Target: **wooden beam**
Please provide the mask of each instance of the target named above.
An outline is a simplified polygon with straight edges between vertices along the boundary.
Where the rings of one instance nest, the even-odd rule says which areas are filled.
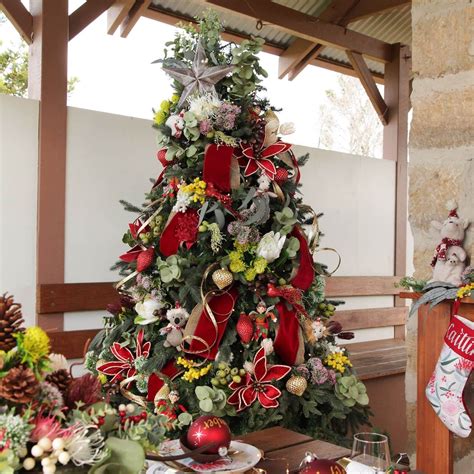
[[[0,3],[0,9],[5,15],[25,41],[29,44],[32,44],[33,24],[33,17],[20,0],[2,0]]]
[[[392,49],[390,44],[334,24],[318,20],[311,16],[269,0],[261,0],[257,2],[242,2],[238,0],[205,0],[211,5],[271,24],[291,34],[304,39],[346,50],[351,49],[378,61],[389,62],[392,58]]]
[[[304,58],[308,57],[315,47],[315,43],[297,37],[285,51],[279,56],[278,71],[278,78],[282,79],[296,67]]]
[[[346,53],[353,68],[356,72],[360,81],[368,96],[379,118],[383,125],[387,125],[387,120],[386,116],[388,112],[388,107],[379,91],[368,67],[361,54],[351,51],[347,51]]]
[[[406,275],[408,209],[408,161],[407,157],[408,135],[409,87],[409,68],[410,52],[408,47],[397,44],[394,48],[394,60],[385,66],[385,78],[384,97],[389,110],[387,118],[389,124],[384,127],[383,144],[383,158],[396,162],[395,236],[394,249],[394,275]],[[405,336],[405,328],[396,331],[396,336],[402,340]],[[405,306],[405,301],[397,297],[394,302],[395,306]]]
[[[111,7],[115,0],[87,0],[86,2],[69,15],[69,41],[73,38],[103,13]]]
[[[358,1],[350,0],[334,0],[330,5],[319,17],[321,20],[345,26],[352,22],[367,16],[384,13],[392,9],[399,8],[411,3],[411,1],[403,0],[383,0],[380,2],[375,2],[367,0]],[[290,81],[297,77],[308,65],[314,62],[324,50],[324,46],[299,38],[297,38],[292,44],[294,50],[302,52],[298,55],[290,52],[288,47],[288,53],[285,52],[280,56],[286,64],[282,64],[279,74],[280,79],[287,73]],[[286,58],[287,54],[291,57],[291,62]]]
[[[118,28],[125,19],[127,17],[128,13],[134,4],[135,0],[116,0],[112,6],[107,10],[107,33],[113,35]]]
[[[320,44],[314,44],[309,54],[305,57],[296,65],[293,68],[288,75],[288,79],[291,81],[295,79],[307,66],[315,61],[320,55],[323,50],[324,50],[325,46]]]
[[[120,29],[121,29],[120,33],[121,37],[127,37],[135,25],[143,14],[148,8],[151,3],[151,0],[136,0],[134,5],[133,5],[124,21],[121,25]]]
[[[408,307],[388,307],[384,308],[375,308],[351,310],[337,310],[333,318],[332,319],[341,323],[344,330],[350,330],[387,327],[405,325]]]
[[[411,0],[360,0],[354,3],[354,7],[349,10],[342,18],[340,24],[345,25],[367,17],[386,13],[389,11],[403,7],[411,4]]]
[[[182,15],[161,9],[156,4],[151,4],[149,8],[144,12],[142,16],[150,19],[174,26],[178,25],[180,23],[188,23],[197,24],[197,21],[193,18]],[[224,30],[221,37],[226,41],[238,43],[245,39],[249,39],[251,37],[249,36],[229,29],[224,26]],[[281,46],[266,41],[262,49],[265,52],[279,56],[281,55],[284,50]]]
[[[70,283],[68,284],[43,284],[37,286],[37,302],[38,312],[44,314],[54,313],[59,311],[64,312],[99,310],[105,309],[108,304],[118,301],[118,294],[112,283]]]
[[[96,283],[56,283],[38,284],[37,289],[37,304],[38,312],[49,318],[49,314],[57,312],[85,311],[106,309],[107,304],[118,301],[118,295],[113,282],[98,282]],[[327,297],[354,296],[368,296],[395,295],[400,293],[400,289],[395,286],[401,277],[387,276],[353,276],[349,277],[332,277],[327,279],[326,288]]]
[[[51,349],[53,353],[58,353],[63,355],[68,359],[76,359],[84,357],[84,351],[87,342],[93,339],[99,330],[94,329],[92,330],[64,331],[48,332],[51,343]]]
[[[143,16],[150,19],[174,26],[181,22],[186,23],[197,23],[194,19],[173,12],[169,12],[158,8],[157,5],[152,4],[145,12]],[[319,57],[311,61],[312,65],[355,77],[357,77],[355,72],[350,65],[331,60],[327,58]],[[239,43],[244,39],[249,39],[247,35],[227,29],[224,29],[222,36],[224,40]],[[263,46],[263,51],[275,55],[280,56],[285,50],[279,45],[266,42]],[[383,74],[372,73],[376,83],[383,84]]]
[[[284,51],[279,60],[279,79],[283,78],[287,74],[289,74],[289,80],[293,80],[312,60],[317,58],[322,49],[321,45],[301,38],[296,38],[287,50]],[[338,24],[341,19],[354,4],[356,0],[333,0],[325,10],[318,15],[318,18],[323,21]]]
[[[345,277],[331,277],[326,279],[326,288],[325,292],[327,297],[358,296],[371,296],[394,295],[399,293],[400,289],[395,286],[399,281],[401,277],[389,276],[347,276]]]
[[[349,352],[349,356],[358,376],[362,380],[366,380],[381,377],[386,377],[392,375],[405,373],[406,369],[407,354],[405,345],[394,339],[380,340],[346,344],[346,347]]]
[[[349,65],[335,61],[320,56],[312,60],[311,64],[320,67],[354,77],[358,77],[356,73],[353,68]],[[384,84],[384,76],[378,73],[372,72],[372,76],[377,84]]]
[[[30,48],[28,86],[29,98],[39,100],[39,125],[38,176],[37,245],[37,284],[64,282],[65,203],[67,125],[67,70],[68,32],[69,21],[68,12],[68,0],[31,0],[31,11],[33,18],[33,28],[34,40]],[[54,328],[59,331],[63,329],[63,315],[59,312],[45,318],[38,314],[37,323],[46,329]]]
[[[428,305],[422,305],[418,312],[417,343],[417,366],[416,370],[417,390],[416,415],[416,469],[433,474],[453,474],[453,435],[442,422],[431,405],[425,394],[426,387],[430,381],[444,343],[444,337],[450,324],[452,306],[450,302],[443,302],[430,309]],[[474,311],[469,316],[465,311],[461,311],[462,316],[474,321]]]

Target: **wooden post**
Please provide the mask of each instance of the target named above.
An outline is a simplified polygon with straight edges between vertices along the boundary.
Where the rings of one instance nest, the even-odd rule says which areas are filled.
[[[417,407],[416,436],[416,461],[417,469],[430,474],[453,474],[453,436],[436,415],[425,395],[425,388],[435,368],[444,341],[444,337],[450,321],[452,304],[448,302],[443,302],[430,310],[427,304],[418,309],[418,339],[417,362]],[[474,301],[466,299],[460,307],[459,314],[474,322]]]
[[[388,123],[384,128],[383,143],[383,158],[396,161],[395,233],[394,254],[394,275],[406,275],[406,265],[407,247],[406,243],[408,212],[407,202],[408,198],[407,153],[408,130],[409,92],[409,48],[396,43],[393,47],[393,60],[385,65],[384,99],[388,109],[387,119]],[[395,330],[395,338],[405,339],[405,326],[397,326]],[[395,306],[405,306],[405,302],[396,296],[394,302]]]
[[[68,35],[68,0],[31,0],[30,9],[33,19],[33,42],[30,48],[28,90],[30,98],[39,100],[39,141],[38,164],[37,269],[37,284],[64,282],[65,197],[67,125],[67,67]],[[63,331],[64,319],[62,312],[37,317],[37,323],[45,329],[52,331]]]

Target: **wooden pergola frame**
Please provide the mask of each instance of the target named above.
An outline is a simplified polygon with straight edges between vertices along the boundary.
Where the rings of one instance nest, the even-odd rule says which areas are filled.
[[[107,10],[107,33],[113,34],[118,30],[126,38],[141,16],[171,24],[190,19],[161,11],[152,4],[151,0],[89,0],[72,13],[68,15],[68,0],[30,0],[30,11],[18,0],[0,0],[0,7],[30,47],[29,78],[29,97],[39,100],[39,141],[37,254],[37,323],[54,334],[54,339],[61,342],[70,357],[77,357],[82,350],[81,344],[91,335],[91,331],[64,332],[64,311],[100,309],[112,293],[100,283],[74,289],[82,296],[82,304],[79,309],[72,294],[72,284],[64,284],[66,161],[67,123],[67,67],[68,43],[101,14]],[[309,63],[355,76],[359,78],[384,127],[383,158],[396,162],[396,190],[394,266],[393,275],[404,275],[406,271],[407,192],[407,146],[409,95],[409,48],[398,44],[390,44],[345,28],[348,22],[411,3],[405,0],[334,0],[326,11],[316,18],[268,0],[245,2],[238,0],[206,0],[209,5],[269,23],[297,37],[287,49],[267,44],[264,49],[280,56],[279,77],[295,78]],[[368,283],[367,277],[342,277],[344,291],[335,293],[347,296],[358,294],[394,294],[396,312],[391,312],[391,320],[395,325],[395,338],[404,340],[404,303],[386,285],[393,285],[394,277],[374,277]],[[320,53],[327,44],[346,51],[351,67],[320,58]],[[367,66],[364,56],[385,63],[385,77],[370,72]],[[224,35],[227,40],[239,41],[246,36],[227,30]],[[383,98],[376,85],[381,82],[385,85]],[[69,304],[64,304],[63,298],[67,296],[72,299]],[[371,293],[366,287],[375,285]]]

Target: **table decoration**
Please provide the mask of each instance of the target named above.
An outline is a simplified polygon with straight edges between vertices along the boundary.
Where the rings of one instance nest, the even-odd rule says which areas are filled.
[[[106,466],[121,465],[123,473],[132,474],[140,472],[145,462],[145,451],[156,451],[164,438],[166,418],[161,414],[148,413],[141,407],[133,403],[113,405],[103,393],[101,384],[95,376],[88,374],[75,378],[71,376],[68,364],[63,355],[50,353],[50,343],[48,335],[39,327],[22,328],[21,305],[14,303],[13,296],[3,295],[0,299],[0,313],[10,314],[0,320],[0,326],[4,328],[3,348],[0,352],[0,473],[11,474],[20,469],[51,474],[70,467],[85,468],[91,473],[105,472]]]

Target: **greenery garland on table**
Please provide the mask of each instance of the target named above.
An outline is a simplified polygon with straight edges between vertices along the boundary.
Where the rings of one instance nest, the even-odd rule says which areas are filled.
[[[106,384],[117,388],[123,396],[167,417],[167,436],[177,437],[196,416],[212,413],[224,417],[235,435],[279,424],[321,438],[340,442],[349,430],[368,422],[368,399],[364,385],[357,379],[346,351],[337,344],[337,338],[351,338],[332,317],[339,302],[326,300],[324,293],[326,267],[312,261],[320,235],[316,214],[300,199],[300,168],[309,157],[295,158],[289,145],[279,137],[292,131],[292,124],[280,125],[274,109],[262,95],[261,81],[266,75],[257,56],[264,42],[258,38],[243,41],[240,45],[220,41],[221,24],[212,12],[199,22],[199,27],[188,26],[167,44],[162,67],[173,79],[174,94],[155,111],[154,123],[158,136],[158,157],[164,168],[150,191],[143,209],[125,202],[126,209],[140,213],[122,240],[132,248],[121,256],[118,266],[124,279],[120,282],[121,304],[108,308],[113,315],[107,318],[107,326],[92,343],[85,364]],[[305,230],[312,227],[310,238]]]
[[[119,464],[124,474],[140,473],[145,463],[145,452],[156,451],[165,437],[166,417],[160,414],[148,413],[141,407],[133,403],[112,406],[103,395],[102,387],[98,379],[89,373],[77,378],[72,378],[69,365],[63,355],[50,353],[50,341],[48,335],[39,327],[22,328],[21,305],[15,303],[13,297],[6,294],[0,297],[0,474],[12,474],[19,470],[41,472],[45,474],[53,474],[58,470],[69,472],[69,467],[77,472],[83,469],[87,472],[96,473],[108,472]]]
[[[461,299],[466,297],[470,297],[474,289],[474,271],[472,266],[467,267],[462,276],[462,286],[457,286],[447,282],[436,281],[430,282],[412,277],[405,277],[400,280],[399,286],[417,293],[421,293],[421,295],[412,305],[408,316],[412,316],[423,304],[429,304],[431,308],[444,301],[449,300]]]

